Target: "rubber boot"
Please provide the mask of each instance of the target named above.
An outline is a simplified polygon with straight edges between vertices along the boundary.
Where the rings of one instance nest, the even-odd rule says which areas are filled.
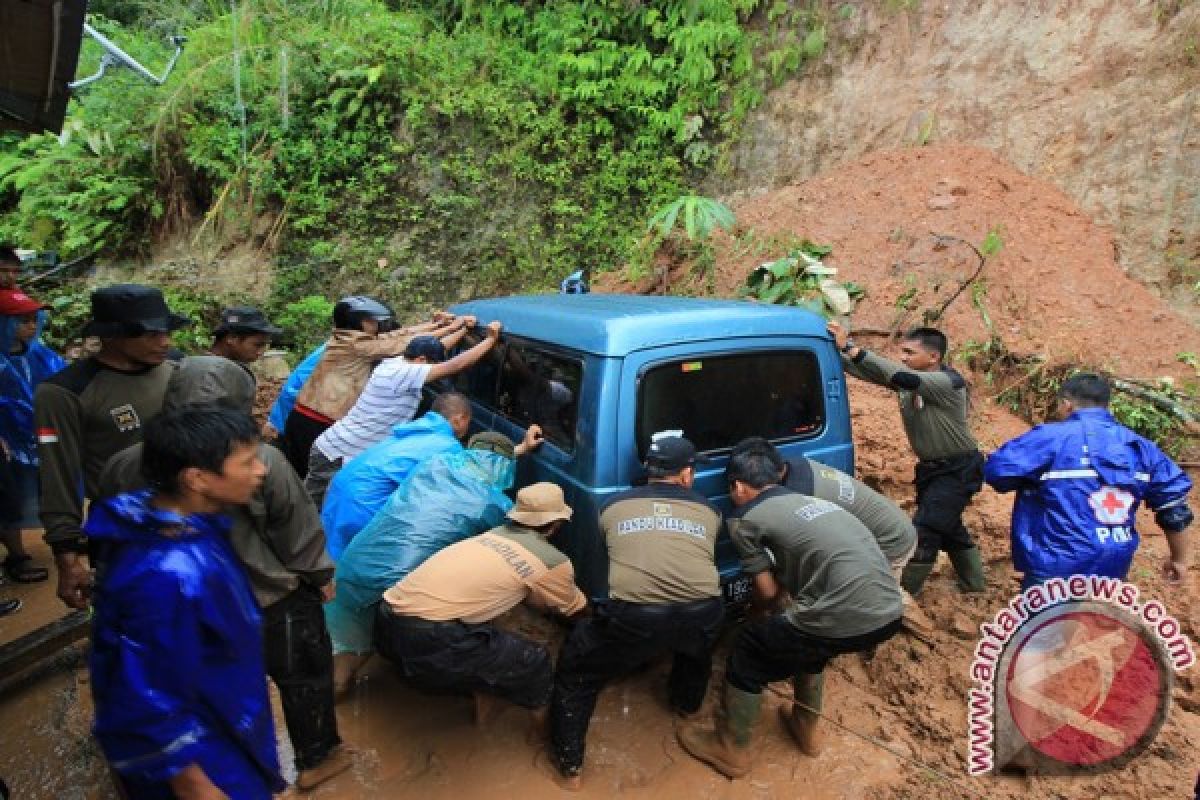
[[[981,553],[977,547],[972,547],[967,549],[952,552],[948,554],[957,575],[959,588],[963,591],[969,593],[983,593],[986,589],[986,584]]]
[[[926,563],[911,561],[904,568],[901,575],[901,586],[911,597],[916,598],[919,594],[935,565],[934,561]]]
[[[818,728],[819,716],[823,703],[824,674],[820,673],[815,675],[803,674],[796,676],[793,680],[795,702],[790,709],[780,706],[779,713],[785,726],[796,742],[801,752],[810,757],[815,757],[820,754],[821,747]]]
[[[710,765],[728,778],[739,778],[749,772],[752,759],[751,743],[753,729],[761,710],[762,695],[741,691],[727,683],[721,704],[715,715],[715,729],[708,729],[690,725],[680,728],[677,736],[682,747],[692,756]]]

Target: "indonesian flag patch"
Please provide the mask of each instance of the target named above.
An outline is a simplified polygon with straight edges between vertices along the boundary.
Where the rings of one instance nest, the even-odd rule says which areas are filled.
[[[37,428],[37,439],[40,444],[47,444],[58,443],[59,439],[56,429],[50,428]]]

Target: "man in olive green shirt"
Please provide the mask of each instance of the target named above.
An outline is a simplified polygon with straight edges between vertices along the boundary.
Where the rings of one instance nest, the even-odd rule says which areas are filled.
[[[982,487],[983,458],[966,420],[969,404],[967,385],[961,374],[944,364],[948,344],[944,333],[933,328],[917,328],[908,332],[900,342],[900,364],[851,343],[846,330],[834,321],[827,326],[841,352],[847,373],[897,392],[903,426],[918,461],[915,472],[917,510],[913,520],[918,532],[917,549],[902,574],[902,586],[915,597],[934,567],[939,551],[946,551],[958,576],[960,588],[969,592],[983,592],[986,586],[980,552],[962,521],[962,512]]]
[[[110,456],[141,441],[143,424],[160,411],[166,389],[177,365],[169,360],[171,332],[190,324],[190,320],[171,311],[159,289],[135,284],[121,284],[97,289],[91,295],[91,318],[82,333],[101,338],[101,350],[93,356],[81,359],[40,384],[34,394],[34,415],[39,445],[40,511],[46,542],[54,554],[58,573],[58,597],[71,608],[85,609],[89,606],[92,577],[86,558],[88,547],[82,531],[85,500],[97,500],[99,476]]]
[[[694,445],[672,432],[656,435],[649,446],[646,461],[648,483],[614,495],[601,507],[599,523],[609,552],[609,601],[598,606],[595,616],[576,626],[564,643],[559,656],[550,711],[551,756],[567,788],[580,787],[587,729],[600,691],[607,682],[669,651],[674,657],[668,685],[670,707],[685,716],[700,709],[711,675],[711,656],[723,617],[723,605],[713,549],[722,526],[721,515],[704,496],[693,490],[697,457]]]
[[[775,611],[764,619],[748,623],[740,632],[727,661],[723,707],[714,728],[687,727],[678,732],[680,743],[690,754],[734,779],[750,770],[752,732],[761,708],[763,687],[768,683],[792,677],[796,702],[783,719],[804,754],[817,755],[816,726],[822,703],[824,667],[837,654],[869,651],[900,630],[902,611],[901,593],[871,532],[851,514],[832,503],[793,492],[779,485],[779,472],[773,460],[760,449],[735,449],[725,470],[735,511],[727,518],[730,534],[741,555],[743,569],[753,576],[755,601]]]

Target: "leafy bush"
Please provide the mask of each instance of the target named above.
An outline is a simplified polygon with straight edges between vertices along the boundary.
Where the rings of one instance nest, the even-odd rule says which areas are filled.
[[[693,241],[707,239],[715,228],[732,229],[736,221],[734,212],[722,203],[710,198],[690,194],[681,196],[658,211],[652,216],[648,224],[648,229],[657,232],[658,236],[664,239],[676,232],[677,227],[681,228],[687,239]],[[683,221],[679,225],[681,213]]]
[[[824,264],[820,259],[832,252],[832,248],[805,241],[785,257],[760,265],[748,277],[746,283],[740,290],[740,295],[768,303],[797,306],[827,317],[850,314],[857,300],[865,294],[865,289],[852,282],[841,283],[834,278],[838,270]]]
[[[297,354],[305,354],[329,337],[332,326],[332,315],[334,303],[322,296],[310,295],[286,305],[281,313],[274,317],[274,324],[285,330],[283,335],[291,343],[293,352]]]
[[[583,265],[597,270],[625,262],[638,244],[647,211],[681,195],[694,177],[715,165],[767,88],[825,48],[821,10],[753,0],[666,0],[662,3],[596,2],[412,2],[365,0],[246,0],[233,17],[226,4],[193,0],[96,0],[92,22],[146,64],[161,65],[170,53],[163,34],[187,25],[188,47],[166,87],[151,87],[122,72],[93,85],[71,109],[64,137],[36,136],[0,145],[0,236],[72,256],[96,251],[106,256],[147,253],[158,236],[189,230],[225,243],[249,240],[277,261],[274,308],[313,292],[372,290],[407,309],[472,294],[546,285]],[[91,42],[85,44],[79,73],[94,69],[100,52]]]

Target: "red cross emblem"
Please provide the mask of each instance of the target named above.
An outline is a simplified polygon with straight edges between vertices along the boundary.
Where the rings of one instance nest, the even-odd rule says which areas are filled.
[[[1089,504],[1093,510],[1096,518],[1101,524],[1110,525],[1124,524],[1128,520],[1129,512],[1135,501],[1133,495],[1123,490],[1110,487],[1105,487],[1089,495]]]

